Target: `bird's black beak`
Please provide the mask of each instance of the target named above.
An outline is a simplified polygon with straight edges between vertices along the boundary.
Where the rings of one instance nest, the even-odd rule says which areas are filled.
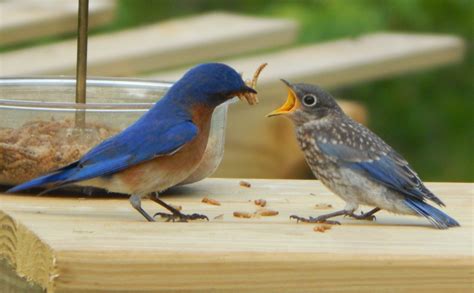
[[[256,90],[249,86],[244,86],[242,90],[242,92],[248,93],[257,94],[257,91]]]
[[[257,91],[251,87],[246,85],[244,85],[237,93],[233,93],[232,96],[236,96],[241,100],[245,100],[249,103],[247,104],[253,105],[258,103],[257,95]]]
[[[286,85],[288,89],[288,93],[287,100],[282,106],[270,113],[266,116],[268,117],[286,114],[290,114],[291,113],[300,107],[299,100],[298,102],[297,96],[293,89],[293,86],[287,81],[283,79],[280,80]]]

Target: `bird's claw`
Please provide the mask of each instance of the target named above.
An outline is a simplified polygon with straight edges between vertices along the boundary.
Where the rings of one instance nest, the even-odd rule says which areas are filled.
[[[166,222],[187,222],[190,220],[205,220],[209,221],[209,219],[206,215],[198,214],[196,213],[187,215],[187,214],[178,213],[174,214],[158,212],[159,213],[154,214],[154,218],[157,216],[162,217],[160,218],[166,219]]]
[[[340,222],[331,220],[327,220],[326,218],[322,217],[310,217],[306,218],[295,215],[291,215],[289,219],[293,219],[297,220],[297,223],[301,222],[306,223],[323,223],[335,225],[340,225]]]
[[[354,214],[348,215],[351,217],[359,220],[363,220],[374,221],[376,220],[376,216],[374,215],[369,215],[371,214],[361,212],[361,214],[359,215]]]
[[[375,215],[372,215],[364,217],[366,218],[366,220],[372,221],[376,221],[376,216]]]

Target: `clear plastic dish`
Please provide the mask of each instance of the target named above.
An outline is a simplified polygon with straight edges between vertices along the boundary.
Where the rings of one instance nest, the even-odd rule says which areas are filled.
[[[159,100],[170,87],[171,83],[146,80],[92,78],[87,81],[87,105],[75,104],[75,79],[67,77],[57,77],[25,78],[0,78],[0,185],[15,185],[61,167],[76,160],[91,148],[110,136],[122,130],[135,121]],[[222,159],[224,150],[225,131],[228,102],[217,108],[213,114],[209,141],[202,161],[198,169],[181,184],[193,183],[208,177],[216,170]]]

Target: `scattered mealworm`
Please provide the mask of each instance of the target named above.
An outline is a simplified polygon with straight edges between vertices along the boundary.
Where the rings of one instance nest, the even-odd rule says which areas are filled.
[[[250,188],[251,186],[252,185],[248,182],[243,180],[239,182],[239,184],[240,186]]]
[[[267,200],[261,199],[256,199],[258,200],[254,200],[254,204],[261,207],[265,207],[267,202],[265,201]]]
[[[224,214],[221,214],[215,217],[213,218],[216,220],[222,220],[224,218]]]
[[[315,207],[317,209],[331,209],[332,207],[332,205],[331,204],[323,203],[318,203],[320,204],[316,204]]]
[[[221,205],[219,201],[205,197],[205,198],[202,199],[202,202],[205,203],[212,205],[220,206]]]
[[[239,218],[252,218],[253,216],[253,214],[246,212],[233,212],[233,216]]]
[[[321,224],[316,226],[312,229],[314,230],[312,231],[324,233],[326,230],[330,230],[332,228],[331,225],[327,224]]]
[[[264,209],[262,209],[258,211],[255,213],[261,216],[275,216],[279,214],[279,212],[274,210]]]

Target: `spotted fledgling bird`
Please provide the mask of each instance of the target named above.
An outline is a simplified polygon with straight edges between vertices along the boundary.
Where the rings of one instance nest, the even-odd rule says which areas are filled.
[[[237,72],[227,65],[216,63],[209,63],[194,67],[172,86],[163,98],[158,101],[146,114],[122,132],[104,141],[92,149],[79,160],[52,173],[32,180],[12,188],[7,192],[16,192],[36,187],[43,187],[54,189],[72,184],[102,188],[114,192],[130,194],[130,204],[149,221],[155,220],[141,208],[141,197],[147,196],[171,212],[171,214],[155,213],[169,220],[186,221],[196,219],[207,219],[207,216],[197,214],[185,215],[152,194],[165,190],[181,182],[196,170],[203,156],[208,140],[212,113],[217,106],[236,96],[244,98],[252,105],[256,100],[256,91],[245,83]]]
[[[438,209],[428,204],[427,201],[431,201],[441,206],[445,206],[443,202],[426,188],[418,176],[404,159],[380,138],[368,129],[347,116],[338,105],[332,96],[317,86],[306,84],[291,84],[287,81],[281,80],[287,85],[289,93],[286,103],[278,109],[267,116],[286,115],[292,120],[296,128],[296,136],[299,144],[304,153],[306,160],[316,177],[320,179],[323,184],[346,202],[344,210],[316,217],[303,218],[296,216],[291,217],[299,221],[338,223],[327,219],[337,216],[346,215],[358,219],[375,219],[374,214],[382,209],[398,214],[404,214],[422,216],[428,219],[436,228],[443,229],[456,226],[460,226],[458,222]],[[354,214],[360,204],[376,207],[365,214]]]

